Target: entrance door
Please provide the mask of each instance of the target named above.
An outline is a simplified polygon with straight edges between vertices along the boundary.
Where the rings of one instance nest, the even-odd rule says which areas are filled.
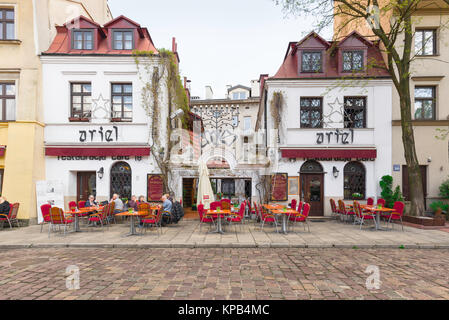
[[[183,207],[185,208],[192,207],[192,205],[197,202],[194,202],[194,179],[192,178],[183,178],[183,198],[182,196],[183,202]]]
[[[323,205],[323,174],[301,174],[301,199],[311,205],[309,216],[324,216]]]
[[[85,201],[88,199],[89,195],[93,195],[96,196],[96,173],[95,171],[93,172],[78,172],[77,175],[77,202],[81,201]]]
[[[408,168],[405,164],[402,167],[402,191],[404,199],[404,200],[409,201],[409,185],[408,172]],[[420,165],[421,176],[422,180],[425,207],[426,207],[427,187],[427,166],[425,165]]]

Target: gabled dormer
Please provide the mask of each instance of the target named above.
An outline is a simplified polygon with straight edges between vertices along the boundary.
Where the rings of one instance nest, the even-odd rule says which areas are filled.
[[[366,39],[356,31],[355,30],[338,43],[338,69],[339,73],[348,73],[367,72],[367,64],[368,48],[373,46],[373,43]]]
[[[107,30],[109,42],[110,49],[119,51],[128,50],[132,50],[136,49],[137,45],[137,39],[145,37],[142,29],[140,25],[132,20],[122,15],[104,25]]]
[[[69,49],[68,47],[69,52],[88,52],[97,50],[100,37],[104,38],[105,34],[102,29],[100,25],[89,19],[83,16],[81,16],[64,24],[64,26],[68,31],[68,36],[69,40],[68,43]]]
[[[311,32],[299,42],[297,43],[296,47],[296,51],[298,58],[298,71],[301,76],[307,75],[320,74],[325,73],[326,69],[326,52],[330,45],[327,41],[314,32]]]

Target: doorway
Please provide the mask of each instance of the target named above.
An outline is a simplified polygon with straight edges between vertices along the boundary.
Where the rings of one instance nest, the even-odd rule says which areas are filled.
[[[132,172],[131,168],[129,164],[125,162],[119,162],[114,164],[111,170],[110,184],[111,183],[110,193],[111,199],[113,194],[118,194],[120,198],[124,198],[129,199],[131,198],[132,184]]]
[[[318,162],[314,161],[308,161],[304,163],[300,170],[300,179],[301,183],[300,190],[300,200],[309,203],[311,206],[309,216],[324,216],[324,173],[322,167]]]
[[[186,208],[191,208],[193,204],[196,204],[195,194],[196,186],[195,179],[193,178],[183,178],[182,182],[183,194],[182,193],[183,207]]]
[[[92,172],[77,172],[77,203],[80,201],[85,201],[88,199],[89,195],[92,195],[96,197],[96,172],[94,171]]]

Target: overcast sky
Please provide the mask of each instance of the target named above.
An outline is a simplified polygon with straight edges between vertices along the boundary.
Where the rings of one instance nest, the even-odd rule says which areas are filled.
[[[280,7],[276,7],[273,0],[149,0],[109,0],[109,4],[114,17],[124,15],[148,28],[156,47],[171,49],[171,39],[176,36],[181,63],[180,68],[181,74],[191,80],[192,94],[204,98],[204,88],[207,84],[212,86],[215,98],[224,98],[226,84],[235,85],[239,84],[250,86],[250,81],[259,78],[260,74],[266,73],[273,75],[282,63],[289,41],[298,41],[306,34],[312,30],[312,20],[294,17],[285,17]],[[332,38],[329,30],[323,36],[327,39]]]

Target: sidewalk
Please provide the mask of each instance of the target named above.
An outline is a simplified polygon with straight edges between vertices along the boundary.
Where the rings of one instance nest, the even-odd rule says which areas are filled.
[[[129,222],[104,228],[104,232],[99,228],[88,228],[81,223],[81,229],[85,231],[80,233],[70,233],[65,236],[53,232],[48,239],[48,225],[44,225],[44,231],[40,233],[40,226],[34,226],[0,230],[0,249],[35,247],[39,248],[54,247],[90,247],[117,248],[212,248],[255,248],[259,247],[288,248],[328,248],[332,247],[343,248],[449,248],[449,233],[439,230],[424,230],[404,226],[404,233],[399,225],[395,225],[395,230],[383,231],[373,231],[367,226],[360,230],[358,226],[343,223],[332,220],[323,222],[309,221],[311,233],[305,232],[300,224],[296,228],[295,233],[283,234],[276,233],[274,227],[267,225],[261,232],[259,226],[252,221],[244,225],[242,229],[238,226],[226,227],[224,235],[207,233],[210,227],[203,225],[201,232],[198,220],[183,220],[177,225],[172,225],[163,228],[163,233],[159,237],[156,230],[149,229],[144,235],[128,237],[124,236],[129,232]]]

